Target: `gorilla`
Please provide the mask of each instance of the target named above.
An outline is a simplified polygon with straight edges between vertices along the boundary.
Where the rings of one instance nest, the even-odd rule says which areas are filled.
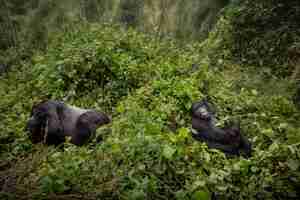
[[[293,101],[297,108],[300,109],[300,80],[299,83],[297,85],[296,91],[293,97]]]
[[[247,138],[242,135],[240,130],[240,126],[238,123],[234,123],[226,124],[225,127],[221,128],[216,127],[215,113],[211,106],[207,101],[203,100],[198,102],[193,103],[191,108],[192,126],[192,136],[197,140],[207,143],[208,147],[218,149],[222,151],[227,155],[235,155],[239,156],[241,154],[247,157],[251,157],[251,145]]]
[[[6,73],[8,68],[7,65],[4,64],[0,64],[0,76],[5,73]]]
[[[42,142],[49,145],[58,145],[64,142],[66,136],[71,136],[71,143],[80,146],[86,143],[95,133],[97,128],[102,125],[110,123],[110,118],[104,113],[93,110],[87,109],[83,109],[73,106],[68,105],[62,102],[53,100],[46,100],[48,101],[43,101],[33,106],[31,113],[31,116],[27,123],[26,128],[29,132],[29,137],[32,143],[37,143]]]

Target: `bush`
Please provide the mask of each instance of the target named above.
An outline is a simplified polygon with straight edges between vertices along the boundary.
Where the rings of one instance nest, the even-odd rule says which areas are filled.
[[[291,46],[300,41],[300,25],[296,22],[300,21],[300,4],[298,0],[292,0],[288,1],[282,0],[268,0],[264,1],[256,0],[248,0],[242,2],[240,6],[229,9],[228,15],[230,19],[232,28],[232,41],[228,46],[233,56],[237,61],[248,64],[263,67],[271,67],[273,73],[283,76],[290,75],[293,69],[288,62],[288,50]]]
[[[286,199],[299,197],[300,166],[299,153],[299,122],[300,116],[290,98],[290,83],[279,81],[271,77],[269,82],[257,72],[245,71],[242,67],[231,62],[224,57],[222,61],[224,68],[215,69],[213,63],[222,63],[206,56],[212,55],[220,40],[217,34],[212,34],[205,43],[189,45],[184,49],[177,47],[173,41],[160,41],[132,30],[125,30],[115,27],[92,25],[83,25],[77,32],[57,36],[45,54],[36,54],[32,60],[35,65],[25,64],[20,71],[14,69],[0,80],[0,94],[3,98],[0,102],[1,116],[0,120],[1,136],[8,136],[15,139],[1,148],[1,160],[12,165],[2,171],[5,185],[16,179],[7,192],[7,187],[1,188],[0,197],[6,197],[7,193],[16,198],[23,197],[41,199],[73,198],[90,199],[263,199],[271,198]],[[113,122],[105,128],[111,128],[111,135],[105,135],[102,143],[93,142],[80,148],[66,142],[63,149],[31,145],[23,129],[33,102],[48,97],[62,99],[66,97],[66,102],[84,107],[91,107],[102,110],[108,110],[113,117]],[[246,159],[239,157],[229,159],[220,151],[207,148],[206,144],[194,141],[189,132],[190,120],[189,109],[193,101],[208,97],[216,107],[220,124],[232,118],[241,120],[241,128],[253,144],[253,157]],[[97,135],[103,134],[103,129],[98,129]],[[268,92],[273,87],[279,89]]]

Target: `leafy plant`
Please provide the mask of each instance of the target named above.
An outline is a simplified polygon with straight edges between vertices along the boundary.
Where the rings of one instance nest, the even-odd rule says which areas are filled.
[[[67,34],[55,35],[46,53],[37,52],[29,63],[14,68],[0,80],[0,95],[3,97],[0,102],[0,118],[1,138],[12,138],[1,147],[1,166],[8,166],[0,170],[5,176],[4,185],[9,184],[8,180],[17,180],[10,187],[12,197],[41,198],[47,199],[70,197],[101,199],[264,199],[272,198],[283,199],[299,197],[299,149],[299,113],[290,98],[292,84],[272,76],[268,77],[232,62],[219,34],[222,28],[211,34],[208,40],[200,44],[189,44],[184,48],[180,48],[171,40],[159,40],[131,29],[125,30],[117,26],[86,24],[81,24],[77,31]],[[106,129],[112,129],[108,135],[102,128],[97,131],[98,135],[104,134],[102,143],[98,143],[94,140],[86,146],[77,147],[67,143],[59,148],[32,145],[24,132],[24,127],[32,105],[45,98],[62,99],[68,103],[83,107],[104,110],[113,115],[113,121]],[[240,120],[243,134],[250,138],[253,146],[253,155],[249,160],[241,157],[228,158],[220,151],[208,148],[206,144],[195,141],[190,134],[190,116],[189,109],[193,102],[204,98],[209,99],[216,107],[218,120],[221,124],[233,118]],[[0,197],[6,197],[9,188],[5,186],[1,188]],[[223,18],[223,31],[229,34],[227,19]],[[16,159],[22,164],[13,164]],[[280,88],[271,91],[270,88]],[[212,56],[215,51],[216,57]]]

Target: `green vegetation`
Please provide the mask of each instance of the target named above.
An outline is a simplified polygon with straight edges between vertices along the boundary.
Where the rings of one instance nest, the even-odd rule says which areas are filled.
[[[80,1],[66,0],[59,1],[53,0],[0,0],[1,5],[0,10],[0,32],[4,37],[0,37],[0,49],[5,49],[14,46],[20,47],[20,43],[25,42],[27,46],[32,46],[42,48],[46,46],[48,37],[54,32],[58,31],[70,31],[64,26],[67,24],[76,23],[78,21],[115,23],[119,23],[126,26],[138,28],[139,30],[160,35],[176,36],[186,39],[204,39],[215,23],[217,18],[218,12],[229,3],[229,0],[191,0],[187,1],[181,0],[109,0],[78,0]]]
[[[179,46],[175,40],[157,37],[141,33],[133,29],[105,24],[78,23],[76,28],[72,27],[72,31],[64,31],[50,35],[51,39],[45,51],[33,51],[33,56],[12,66],[9,72],[0,77],[0,199],[196,199],[290,199],[299,197],[300,177],[300,114],[292,101],[292,96],[295,90],[295,82],[284,77],[281,72],[275,75],[270,71],[277,70],[266,65],[263,71],[254,62],[241,64],[236,62],[234,51],[229,47],[234,45],[236,35],[232,19],[237,13],[240,7],[230,7],[219,21],[217,27],[206,40],[200,43],[189,43]],[[97,130],[97,135],[102,135],[104,139],[100,144],[94,141],[80,148],[67,142],[62,148],[57,148],[31,144],[24,131],[24,127],[32,106],[36,102],[47,98],[62,99],[71,104],[87,108],[91,107],[109,113],[113,119],[111,124]],[[228,158],[220,151],[207,148],[205,144],[195,141],[189,133],[190,122],[189,109],[193,101],[206,97],[210,98],[216,106],[221,124],[232,118],[241,120],[242,132],[251,139],[253,146],[253,155],[249,160],[241,157]]]
[[[291,58],[289,49],[295,46],[299,49],[300,47],[300,24],[296,22],[300,20],[300,14],[299,10],[300,6],[299,1],[295,0],[286,1],[282,0],[268,0],[264,1],[256,0],[249,0],[242,4],[238,9],[234,9],[230,16],[232,25],[234,42],[229,44],[232,45],[228,47],[232,52],[234,58],[240,62],[255,65],[261,67],[271,67],[273,73],[283,76],[290,75],[294,69],[287,60],[295,58]]]

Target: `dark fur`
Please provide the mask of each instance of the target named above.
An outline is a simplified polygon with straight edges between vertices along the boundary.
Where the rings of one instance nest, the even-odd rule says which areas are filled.
[[[8,71],[8,66],[4,64],[0,64],[0,76]]]
[[[239,124],[227,124],[224,128],[220,128],[216,127],[215,122],[216,121],[213,109],[211,107],[207,101],[200,101],[193,104],[191,109],[192,123],[192,127],[193,129],[192,134],[194,138],[200,141],[206,142],[209,148],[213,148],[218,149],[222,151],[228,155],[239,155],[242,150],[247,157],[251,156],[251,145],[247,138],[243,137],[241,133]]]
[[[297,109],[300,109],[300,80],[298,84],[297,83],[297,88],[295,93],[294,96],[293,100],[295,105],[299,108]]]
[[[30,133],[29,137],[33,143],[37,143],[42,142],[49,145],[58,145],[64,142],[66,136],[71,136],[71,143],[75,144],[80,146],[87,142],[95,132],[97,128],[111,121],[107,115],[103,113],[92,110],[82,109],[72,106],[67,105],[60,101],[48,100],[49,101],[44,101],[33,106],[31,114],[31,117],[28,122],[26,128]]]

